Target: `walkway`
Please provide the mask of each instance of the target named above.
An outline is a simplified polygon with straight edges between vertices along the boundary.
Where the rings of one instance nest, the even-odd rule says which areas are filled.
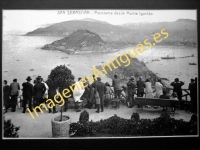
[[[60,115],[60,112],[59,112],[55,114],[49,113],[48,113],[45,109],[43,114],[39,113],[39,116],[34,118],[33,120],[28,112],[27,111],[24,115],[22,112],[22,108],[17,108],[16,112],[10,112],[10,110],[5,114],[5,118],[7,119],[11,119],[12,123],[16,126],[20,126],[19,134],[19,138],[48,138],[52,138],[51,121],[51,119],[55,117]],[[110,108],[105,108],[104,112],[99,113],[95,113],[96,109],[86,109],[89,113],[89,119],[95,121],[102,119],[100,118],[105,119],[117,114],[117,116],[122,117],[128,119],[130,119],[133,112],[138,112],[140,116],[140,118],[146,118],[150,119],[154,118],[159,117],[162,111],[161,108],[153,109],[155,108],[144,108],[144,110],[143,111],[136,106],[133,108],[128,108],[124,105],[120,105],[120,109],[116,109],[109,107]],[[187,112],[183,110],[177,110],[175,115],[170,114],[170,116],[175,118],[176,119],[182,119],[186,121],[189,121],[192,114]],[[74,109],[69,109],[68,111],[63,113],[64,114],[70,116],[71,120],[71,122],[76,122],[79,120],[80,112],[75,112]]]

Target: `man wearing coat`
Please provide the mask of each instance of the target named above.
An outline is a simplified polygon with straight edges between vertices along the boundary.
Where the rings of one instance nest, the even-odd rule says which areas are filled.
[[[143,97],[144,93],[144,89],[145,85],[143,81],[142,82],[142,77],[139,77],[139,80],[137,82],[137,97]],[[140,107],[138,104],[138,109]]]
[[[16,111],[17,99],[19,94],[20,86],[18,82],[17,83],[17,79],[15,79],[14,78],[13,83],[10,84],[11,96],[11,108],[12,108],[11,112],[15,112]]]
[[[39,77],[36,78],[37,82],[34,86],[34,99],[36,106],[39,106],[42,102],[43,104],[43,96],[46,90],[46,88],[44,84],[42,83],[41,82],[41,77],[37,76]]]
[[[93,103],[91,104],[90,104],[90,108],[92,108],[92,105],[95,105],[95,110],[97,108],[95,96],[95,88],[96,84],[98,81],[96,79],[95,75],[93,75],[93,80],[94,80],[92,84],[88,87],[90,87],[90,100],[89,98],[90,103]]]
[[[31,112],[33,111],[32,108],[32,99],[34,90],[33,92],[33,85],[29,82],[32,80],[30,76],[28,76],[26,80],[27,80],[27,82],[22,84],[23,88],[23,109],[22,113],[25,113],[26,109],[26,104],[28,103],[29,104],[29,108]]]
[[[171,86],[175,87],[173,88],[173,92],[176,92],[178,96],[178,98],[180,102],[180,109],[183,110],[182,94],[182,90],[181,86],[185,85],[184,84],[184,82],[178,80],[180,79],[176,78],[174,82],[171,83]]]
[[[114,88],[115,98],[121,99],[120,98],[121,91],[120,80],[117,76],[118,75],[114,75],[114,79],[112,81],[112,85]]]
[[[95,91],[98,92],[100,100],[100,104],[97,104],[97,111],[95,112],[99,113],[100,105],[101,107],[101,112],[105,111],[104,110],[103,103],[104,105],[104,95],[106,92],[106,88],[105,84],[101,82],[101,78],[99,77],[97,77],[97,81],[95,85]]]

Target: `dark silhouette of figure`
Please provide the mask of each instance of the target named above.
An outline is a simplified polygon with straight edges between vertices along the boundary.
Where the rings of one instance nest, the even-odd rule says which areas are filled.
[[[118,99],[120,98],[121,90],[120,83],[120,79],[116,76],[118,75],[114,75],[114,79],[112,81],[112,85],[114,88],[115,98],[119,98]]]
[[[94,74],[93,76],[93,80],[94,80],[92,84],[90,86],[90,100],[88,100],[92,103],[91,106],[92,109],[92,105],[95,105],[95,110],[97,108],[96,104],[95,93],[95,86],[97,82],[97,80]]]
[[[7,85],[7,80],[4,80],[3,93],[3,97],[5,109],[5,113],[6,113],[10,106],[10,87],[11,86]]]
[[[36,78],[37,82],[34,86],[34,99],[36,106],[38,106],[45,101],[43,101],[43,96],[46,90],[46,88],[44,84],[42,83],[41,82],[41,77],[37,76],[39,77]]]
[[[101,78],[99,77],[97,77],[97,81],[95,87],[95,91],[98,92],[100,100],[100,104],[97,104],[97,111],[95,112],[99,113],[100,105],[101,107],[101,112],[105,111],[104,110],[104,106],[103,108],[104,102],[104,94],[106,94],[106,87],[104,83],[102,81],[101,83]]]
[[[33,90],[33,85],[29,82],[32,80],[30,76],[28,76],[26,80],[27,80],[27,82],[22,84],[23,88],[23,109],[22,113],[25,113],[26,109],[26,104],[28,103],[29,104],[29,108],[31,112],[33,111],[32,108],[32,99],[34,91]]]
[[[17,79],[15,79],[14,78],[13,83],[10,84],[11,96],[11,106],[12,110],[10,111],[15,112],[16,111],[17,99],[19,94],[20,86],[18,82],[17,83]]]
[[[128,93],[128,98],[129,106],[131,109],[134,105],[134,94],[136,94],[135,89],[136,91],[136,85],[135,78],[131,76],[129,82],[127,83]]]
[[[191,106],[190,111],[193,113],[197,113],[197,78],[194,79],[196,80],[192,79],[191,78],[191,83],[189,85],[190,94],[191,100]]]
[[[173,92],[176,92],[178,96],[178,98],[180,102],[180,109],[183,110],[184,104],[183,106],[182,97],[182,88],[181,88],[184,84],[184,82],[178,80],[180,79],[176,78],[174,82],[171,83],[171,86],[173,86]]]
[[[144,86],[145,86],[144,82],[143,82],[141,77],[139,77],[139,80],[137,82],[137,97],[143,97],[144,93]]]

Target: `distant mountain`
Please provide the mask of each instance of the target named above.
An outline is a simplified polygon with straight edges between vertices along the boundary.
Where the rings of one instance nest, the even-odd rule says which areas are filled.
[[[105,21],[101,21],[89,18],[84,18],[86,19],[76,20],[79,21],[84,21],[95,22],[105,24],[110,24]]]
[[[138,34],[145,36],[151,36],[155,33],[164,28],[166,29],[166,30],[169,34],[169,38],[164,41],[165,42],[173,42],[171,43],[178,42],[182,42],[186,41],[197,42],[197,23],[195,20],[185,19],[178,19],[177,21],[171,22],[160,22],[150,23],[146,22],[140,23],[132,23],[121,25],[121,27],[122,27],[136,31],[135,30],[139,31],[138,32]]]
[[[7,31],[3,31],[3,34],[6,35],[23,35],[27,32],[24,31],[14,30],[11,30]]]
[[[44,28],[39,28],[26,34],[28,36],[67,36],[77,30],[82,29],[86,29],[97,34],[105,41],[111,45],[119,46],[123,46],[132,45],[143,42],[147,38],[153,42],[152,35],[158,32],[165,27],[165,31],[169,33],[169,38],[164,40],[159,44],[167,44],[167,45],[171,44],[173,45],[179,42],[189,41],[191,43],[197,43],[197,23],[195,20],[185,19],[180,19],[176,21],[172,22],[160,22],[150,23],[146,22],[140,23],[132,23],[121,25],[112,25],[106,22],[88,18],[80,20],[65,21],[60,23],[56,23]]]
[[[59,50],[63,51],[67,53],[88,52],[88,53],[95,52],[106,52],[112,49],[111,48],[111,47],[106,44],[101,38],[98,34],[95,33],[85,29],[86,30],[78,30],[74,32],[68,36],[60,40],[54,41],[53,43],[45,45],[42,49],[47,50]]]
[[[29,32],[25,35],[32,36],[36,35],[38,36],[42,35],[43,36],[67,36],[79,29],[85,29],[89,30],[98,34],[102,37],[111,36],[117,35],[130,33],[130,30],[125,28],[112,25],[104,22],[93,20],[93,19],[89,21],[81,20],[75,20],[58,23],[51,25],[45,28],[39,28],[31,32]],[[90,19],[85,19],[88,20]]]
[[[38,25],[38,28],[45,28],[54,24],[55,23],[50,23],[52,24],[44,24]]]

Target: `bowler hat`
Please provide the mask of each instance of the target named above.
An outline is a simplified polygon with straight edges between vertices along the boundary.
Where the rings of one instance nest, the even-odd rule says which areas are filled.
[[[32,80],[30,76],[28,76],[26,80],[29,81],[31,81]]]

